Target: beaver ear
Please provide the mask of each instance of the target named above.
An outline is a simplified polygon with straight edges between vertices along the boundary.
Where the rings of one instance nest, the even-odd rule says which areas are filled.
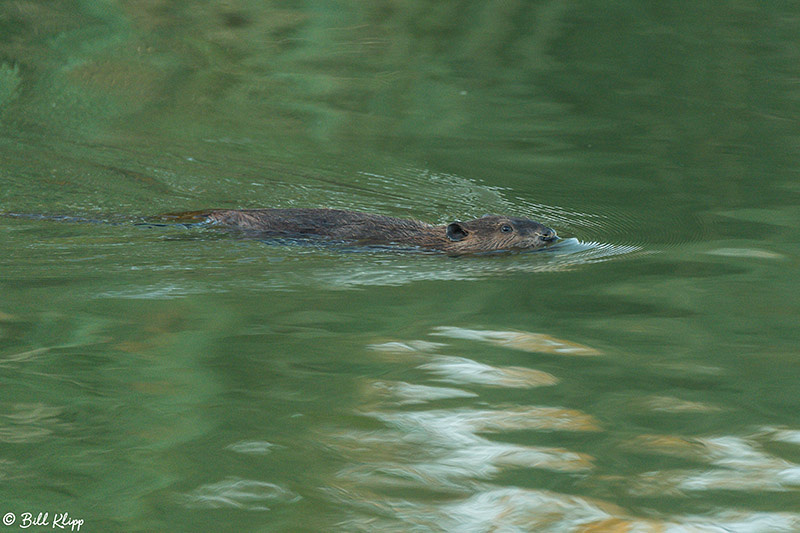
[[[452,222],[447,226],[446,230],[446,234],[449,239],[453,241],[459,241],[465,238],[469,234],[460,222]]]

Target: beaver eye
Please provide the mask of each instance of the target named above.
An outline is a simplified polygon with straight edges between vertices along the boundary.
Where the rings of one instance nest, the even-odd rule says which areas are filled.
[[[513,229],[510,225],[506,224],[505,224],[501,226],[501,232],[505,233],[509,233],[513,231]]]

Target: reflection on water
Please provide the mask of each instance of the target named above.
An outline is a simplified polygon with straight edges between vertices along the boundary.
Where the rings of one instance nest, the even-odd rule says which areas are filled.
[[[571,531],[714,532],[789,531],[800,526],[800,515],[791,513],[748,512],[731,508],[704,515],[676,514],[667,519],[635,515],[609,502],[569,493],[495,484],[515,471],[535,469],[575,478],[577,486],[616,486],[636,498],[660,497],[687,498],[699,491],[794,491],[800,484],[800,467],[770,454],[757,441],[800,442],[799,431],[769,428],[748,437],[683,438],[670,435],[638,435],[622,445],[631,453],[673,457],[703,465],[693,468],[666,468],[617,479],[606,474],[592,454],[570,448],[512,444],[513,434],[521,431],[607,434],[608,429],[586,412],[560,407],[522,403],[481,409],[487,387],[517,388],[559,384],[556,378],[543,384],[538,370],[498,367],[464,357],[438,354],[453,348],[446,344],[415,340],[384,342],[367,347],[380,355],[402,354],[400,361],[416,363],[422,379],[460,385],[458,389],[419,383],[381,381],[364,388],[366,402],[360,415],[380,421],[381,429],[362,430],[342,429],[320,435],[347,460],[326,491],[331,499],[348,509],[349,518],[339,524],[342,531],[404,531],[416,528],[447,531]],[[552,346],[579,346],[581,355],[599,355],[589,348],[533,333],[471,330],[439,326],[431,333],[456,339],[492,343],[505,348],[561,353]],[[669,397],[653,397],[637,402],[642,412],[683,414],[714,413],[714,407]]]
[[[261,455],[270,453],[274,449],[276,445],[265,441],[241,441],[227,446],[228,449],[238,453],[249,454],[257,454]]]
[[[298,495],[287,489],[274,484],[261,481],[234,478],[230,478],[219,482],[202,486],[184,496],[184,502],[188,507],[209,509],[220,508],[236,508],[251,511],[270,511],[269,505],[276,503],[284,504],[296,502],[300,499]]]
[[[443,326],[434,328],[433,335],[437,335],[460,339],[477,340],[512,348],[526,351],[566,355],[590,356],[600,355],[600,352],[590,347],[552,337],[545,334],[511,331],[499,331],[477,330]]]
[[[663,396],[652,396],[642,398],[639,403],[642,410],[659,412],[682,413],[689,413],[693,412],[700,413],[707,413],[721,410],[721,408],[702,402],[697,402],[679,399],[679,398]]]
[[[440,381],[459,383],[472,383],[490,386],[526,388],[531,387],[553,385],[558,383],[558,379],[551,374],[537,370],[518,367],[497,367],[484,364],[466,358],[449,356],[438,356],[431,362],[418,367],[440,376]]]
[[[422,528],[427,531],[461,531],[470,532],[499,531],[535,531],[592,533],[596,532],[621,533],[717,533],[721,532],[766,533],[795,531],[800,525],[800,519],[788,513],[750,513],[734,510],[723,512],[716,516],[681,516],[668,520],[652,520],[631,518],[620,508],[608,503],[577,497],[521,488],[487,488],[484,492],[456,503],[446,503],[439,505],[412,504],[401,499],[392,500],[375,507],[374,512],[379,518],[355,518],[342,524],[342,531],[407,531],[414,528]],[[383,517],[387,514],[398,517],[397,522]]]
[[[666,470],[643,473],[631,480],[626,480],[627,489],[636,495],[683,494],[699,491],[725,490],[730,491],[790,491],[800,489],[800,464],[796,464],[768,453],[754,436],[742,437],[729,436],[704,438],[681,438],[673,436],[658,436],[644,435],[637,438],[631,445],[637,452],[669,455],[703,463],[702,468]]]
[[[422,405],[443,400],[466,399],[481,404],[481,386],[513,388],[555,385],[558,380],[554,376],[534,369],[498,367],[461,357],[439,355],[430,351],[446,348],[440,343],[412,341],[380,343],[369,347],[381,353],[416,353],[420,363],[416,368],[426,371],[432,380],[470,386],[471,390],[403,384],[384,385],[381,402],[370,401],[370,409],[361,414],[381,422],[385,429],[359,432],[343,431],[329,436],[352,465],[340,470],[331,497],[355,509],[386,508],[395,518],[378,521],[382,530],[401,530],[405,527],[423,526],[466,531],[494,526],[507,528],[515,525],[529,527],[536,524],[519,505],[527,498],[519,495],[533,492],[501,489],[482,482],[514,469],[542,469],[569,475],[584,473],[592,469],[593,458],[588,454],[557,447],[520,445],[486,437],[521,431],[597,432],[601,428],[591,416],[576,410],[541,405],[513,405],[488,409],[466,407],[396,410],[399,406]],[[463,503],[444,503],[439,507],[393,498],[391,493],[400,489],[456,495]],[[342,524],[343,529],[365,530],[375,526],[374,519],[353,517]],[[406,395],[413,390],[423,393],[412,402]],[[547,513],[552,516],[557,510],[551,505]]]
[[[764,430],[771,440],[800,445],[800,430],[793,430],[786,428],[765,428]]]
[[[9,412],[0,414],[3,423],[0,427],[0,442],[13,443],[30,443],[44,440],[52,435],[55,431],[70,429],[70,424],[62,420],[64,412],[63,408],[51,406],[40,403],[30,404],[18,403],[9,406]]]
[[[754,248],[749,248],[745,249],[739,248],[718,248],[705,252],[711,255],[716,255],[732,257],[767,259],[784,259],[783,255],[765,250]]]
[[[375,391],[365,391],[368,395],[372,392],[380,405],[403,405],[420,404],[438,400],[456,398],[471,398],[478,397],[477,393],[464,390],[445,387],[431,386],[401,382],[376,381],[369,384]]]
[[[86,531],[362,531],[739,533],[800,531],[797,329],[798,185],[800,6],[797,2],[469,1],[307,2],[131,0],[21,0],[0,2],[0,213],[27,213],[31,218],[0,217],[0,500],[4,512],[63,510],[86,520]],[[247,238],[206,227],[137,225],[160,213],[203,208],[332,207],[445,223],[494,213],[533,218],[557,230],[562,240],[538,252],[455,258],[417,251]]]
[[[470,388],[458,389],[422,384],[380,382],[381,395],[367,394],[368,407],[359,414],[380,421],[384,429],[364,431],[343,430],[323,437],[334,443],[351,465],[339,470],[330,495],[355,510],[386,507],[396,519],[382,521],[380,527],[395,531],[414,525],[438,524],[446,529],[474,528],[483,523],[482,513],[498,513],[498,502],[489,503],[499,489],[483,483],[509,470],[534,468],[572,475],[592,470],[593,459],[589,454],[558,447],[514,444],[486,436],[510,434],[520,431],[600,432],[599,423],[586,413],[561,407],[523,404],[480,408],[483,387],[517,388],[555,385],[558,380],[550,374],[529,368],[495,366],[462,357],[436,354],[447,345],[423,341],[394,341],[368,346],[381,355],[395,353],[415,356],[418,369],[424,371],[432,382],[442,381]],[[390,495],[400,489],[446,494],[464,499],[463,505],[445,504],[437,508],[396,499]],[[361,530],[369,527],[375,518],[350,519],[341,526]],[[474,407],[460,405],[450,408],[425,408],[426,404],[457,400],[470,402]],[[473,520],[459,515],[459,508],[474,514]],[[516,521],[507,516],[501,523],[507,528]],[[494,510],[481,509],[481,499]]]

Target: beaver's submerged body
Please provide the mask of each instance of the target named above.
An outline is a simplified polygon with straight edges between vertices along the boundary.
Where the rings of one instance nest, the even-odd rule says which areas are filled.
[[[318,236],[340,241],[371,245],[392,245],[409,246],[442,251],[454,255],[519,250],[532,250],[542,248],[557,238],[555,231],[537,222],[528,219],[493,215],[463,222],[453,222],[447,225],[432,225],[419,221],[352,211],[329,209],[253,209],[239,210],[216,209],[166,215],[169,219],[181,221],[206,221],[219,225],[236,228],[268,237],[297,237]]]

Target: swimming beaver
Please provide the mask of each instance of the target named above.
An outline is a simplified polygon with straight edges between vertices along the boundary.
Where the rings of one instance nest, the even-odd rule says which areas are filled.
[[[518,250],[533,250],[542,248],[558,238],[554,230],[530,219],[491,215],[486,215],[480,218],[463,222],[456,221],[446,225],[432,225],[419,221],[352,211],[329,209],[214,209],[163,215],[168,219],[184,222],[205,221],[220,225],[237,228],[265,236],[320,236],[336,240],[371,245],[403,245],[443,251],[452,255],[456,255]]]

